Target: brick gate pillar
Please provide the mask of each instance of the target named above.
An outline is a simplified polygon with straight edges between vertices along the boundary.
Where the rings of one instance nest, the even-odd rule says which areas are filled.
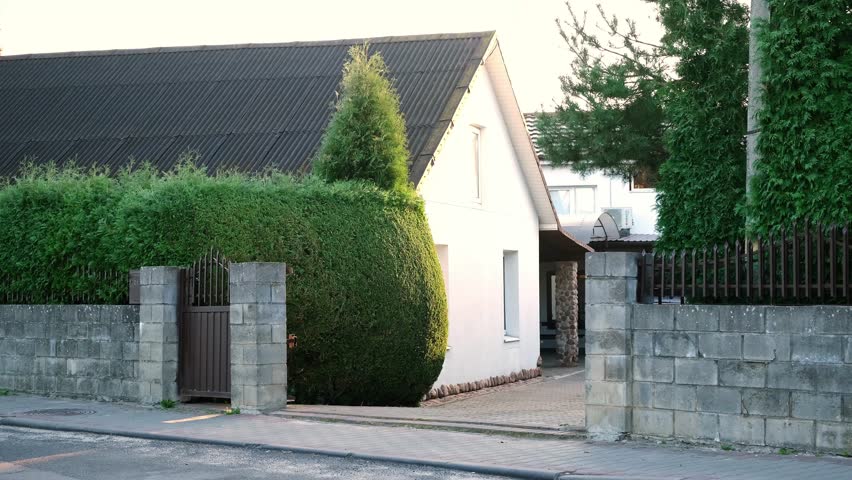
[[[578,280],[577,276],[578,268],[577,262],[561,262],[557,264],[555,291],[556,350],[561,366],[567,367],[576,365],[578,361],[579,351],[578,320],[579,316],[578,295]]]
[[[140,271],[139,344],[139,395],[141,403],[157,403],[163,400],[178,400],[177,374],[178,364],[178,315],[179,267],[142,267]]]
[[[614,439],[632,431],[632,416],[631,397],[632,393],[631,330],[632,304],[636,304],[637,292],[637,275],[639,254],[620,252],[586,253],[586,380],[585,389],[586,427],[591,436],[603,439]]]
[[[287,344],[286,321],[286,265],[282,263],[231,263],[229,272],[230,300],[230,317],[231,403],[233,408],[239,408],[242,413],[253,414],[285,408],[287,399],[287,370],[286,366]]]

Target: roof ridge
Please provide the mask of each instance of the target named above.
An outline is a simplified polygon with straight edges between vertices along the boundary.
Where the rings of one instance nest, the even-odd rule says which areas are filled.
[[[9,55],[0,56],[0,62],[12,60],[19,60],[45,58],[64,58],[98,56],[112,56],[157,53],[230,50],[262,48],[305,47],[343,45],[353,45],[365,42],[376,43],[389,43],[470,38],[478,38],[493,37],[496,33],[495,29],[490,31],[443,33],[357,38],[330,40],[257,43],[210,45],[155,47],[131,49],[97,50],[40,53]]]

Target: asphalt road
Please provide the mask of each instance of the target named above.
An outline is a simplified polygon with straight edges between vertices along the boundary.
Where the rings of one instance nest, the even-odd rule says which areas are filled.
[[[85,434],[47,431],[7,427],[0,427],[0,480],[93,480],[174,479],[187,480],[240,479],[383,479],[436,479],[483,480],[501,478],[431,468],[257,449],[246,449]]]

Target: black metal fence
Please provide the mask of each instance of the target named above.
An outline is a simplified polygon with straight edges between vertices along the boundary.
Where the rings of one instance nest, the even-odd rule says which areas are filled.
[[[707,248],[675,251],[658,251],[641,254],[639,273],[639,301],[645,303],[728,303],[751,304],[852,304],[852,245],[850,241],[850,226],[805,225],[788,229],[768,237],[748,238]]]
[[[48,283],[38,288],[33,287],[34,283],[33,279],[18,275],[0,272],[0,304],[128,304],[128,285],[129,279],[128,272],[116,270],[99,270],[81,267],[72,270],[64,277],[61,285]]]

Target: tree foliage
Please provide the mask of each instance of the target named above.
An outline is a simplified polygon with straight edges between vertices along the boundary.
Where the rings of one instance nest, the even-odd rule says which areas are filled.
[[[145,265],[187,265],[214,247],[235,262],[258,261],[285,262],[294,268],[287,282],[287,331],[298,336],[298,346],[288,357],[288,376],[299,402],[383,405],[415,405],[429,389],[442,368],[447,342],[447,306],[442,274],[422,203],[407,192],[386,191],[366,182],[337,182],[330,184],[311,178],[299,182],[280,174],[251,177],[235,174],[211,176],[189,164],[161,177],[146,169],[114,178],[100,173],[40,170],[0,189],[0,278],[13,277],[15,282],[0,281],[0,294],[23,292],[49,304],[51,291],[90,292],[89,279],[80,276],[83,267],[98,271],[117,269],[123,274],[114,278],[96,279],[98,301],[112,302],[127,290],[127,270]]]
[[[748,81],[748,11],[738,0],[659,0],[660,18],[665,28],[663,46],[665,53],[677,59],[676,77],[667,82],[665,89],[665,107],[667,126],[665,143],[669,156],[660,171],[660,181],[657,186],[658,228],[662,234],[658,245],[664,248],[689,248],[732,239],[742,234],[744,227],[744,217],[746,153],[744,139],[747,121],[746,105]]]
[[[568,165],[581,174],[597,171],[627,179],[638,174],[655,176],[660,165],[666,158],[663,142],[664,118],[661,93],[667,79],[665,59],[658,46],[643,40],[637,32],[635,22],[628,20],[623,28],[616,16],[609,16],[599,4],[600,32],[594,32],[585,13],[580,17],[568,2],[569,20],[557,20],[557,26],[572,55],[571,74],[561,77],[564,99],[553,114],[540,114],[538,121],[539,135],[538,144],[548,161],[555,166]]]
[[[748,212],[751,227],[762,233],[770,232],[793,221],[813,221],[827,224],[849,222],[852,218],[852,84],[852,4],[847,0],[816,0],[805,2],[793,0],[770,0],[770,21],[759,26],[757,31],[759,54],[763,69],[763,106],[758,115],[760,134],[758,144],[759,160],[756,164]]]
[[[344,67],[343,77],[340,86],[341,90],[335,113],[325,133],[314,168],[319,176],[328,181],[349,180],[368,180],[385,189],[405,189],[408,185],[408,161],[409,155],[406,145],[406,133],[404,120],[400,111],[399,98],[386,74],[385,64],[380,54],[369,56],[367,44],[350,48],[350,58]]]

